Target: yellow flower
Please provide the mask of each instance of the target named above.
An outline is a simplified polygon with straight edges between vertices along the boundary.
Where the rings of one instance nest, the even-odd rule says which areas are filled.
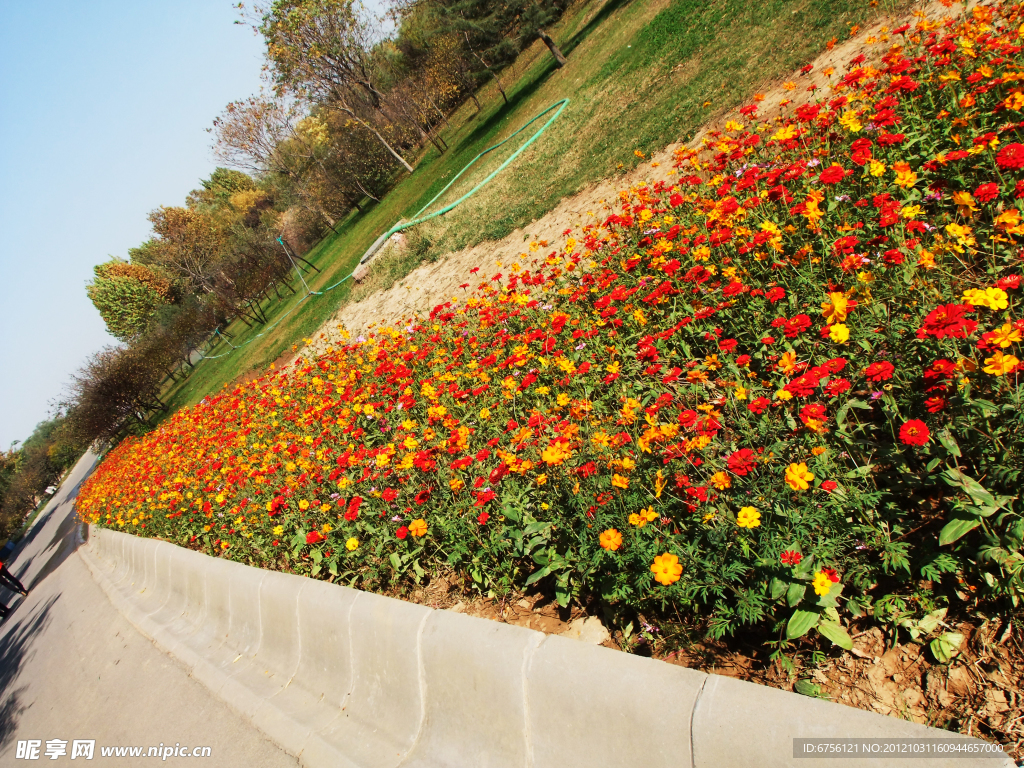
[[[301,500],[298,505],[301,510],[306,510],[310,506],[308,501],[306,500]]]
[[[816,595],[823,596],[829,594],[832,587],[832,582],[828,575],[820,571],[815,574],[813,581],[813,587]]]
[[[548,479],[546,474],[539,474],[536,478],[536,482],[538,486],[543,485],[547,483]]]
[[[479,413],[479,418],[482,420],[487,420],[490,416],[490,412],[488,408],[483,408]]]
[[[741,508],[737,516],[737,525],[742,528],[755,528],[760,526],[760,513],[756,508],[749,506]]]
[[[798,135],[798,129],[796,125],[790,124],[778,130],[770,139],[781,142],[783,141],[787,141],[794,138]]]
[[[542,453],[541,457],[544,462],[550,465],[555,466],[562,464],[565,460],[571,456],[571,452],[567,446],[563,443],[557,442],[553,442],[546,447]]]
[[[848,110],[839,117],[839,122],[842,127],[849,132],[854,133],[858,132],[862,130],[862,123],[858,120],[856,112],[852,110]]]
[[[963,292],[963,299],[973,306],[981,306],[996,310],[1005,309],[1008,305],[1008,298],[1006,293],[1001,289],[994,287],[983,289],[969,289]]]
[[[424,519],[416,519],[409,524],[409,532],[415,537],[422,537],[427,533],[428,525]]]
[[[780,358],[778,362],[779,368],[787,375],[794,371],[796,368],[796,354],[791,351],[786,351]]]
[[[277,536],[281,536],[284,532],[284,528],[281,524],[273,528],[272,531],[273,535]]]
[[[793,398],[793,394],[783,388],[775,392],[775,398],[782,401],[787,401]]]
[[[723,471],[718,471],[711,476],[710,481],[718,490],[724,490],[731,487],[731,480],[727,472]]]
[[[896,162],[892,167],[896,175],[895,184],[903,188],[908,188],[913,186],[916,182],[918,177],[916,173],[912,171],[908,163],[904,162]]]
[[[793,490],[808,490],[810,482],[814,480],[815,476],[808,470],[806,463],[791,463],[787,468],[785,474],[785,480],[787,484]]]
[[[629,486],[629,479],[626,477],[618,474],[614,474],[612,480],[612,486],[618,488],[623,489],[627,489]]]
[[[669,585],[679,580],[683,569],[676,555],[669,553],[665,553],[655,558],[650,570],[655,574],[655,580],[664,585]]]
[[[846,320],[848,313],[848,300],[845,294],[841,292],[831,292],[828,296],[829,300],[821,304],[822,312],[828,323],[842,322]]]
[[[1013,343],[1022,341],[1022,333],[1008,322],[998,329],[992,332],[991,343],[1005,349]]]
[[[360,545],[359,540],[355,537],[350,537],[346,542],[345,546],[348,551],[353,551],[357,549]]]
[[[735,399],[742,401],[747,399],[748,391],[747,389],[741,386],[737,386],[734,390],[734,395]]]
[[[614,551],[621,547],[623,542],[623,538],[621,534],[617,529],[612,528],[604,531],[600,534],[599,539],[600,546],[605,549],[610,551]]]
[[[987,373],[998,376],[1007,374],[1011,372],[1020,364],[1020,360],[1016,357],[1012,355],[1007,355],[998,350],[991,357],[985,359],[985,367],[982,369]]]
[[[876,159],[871,159],[869,165],[869,173],[875,177],[880,177],[886,172],[886,167],[884,163]]]
[[[903,207],[901,210],[902,217],[908,219],[912,219],[920,215],[923,211],[922,207],[918,205],[909,205]]]
[[[460,490],[464,487],[464,483],[461,479],[457,478],[452,478],[449,482],[449,486],[451,490],[456,492]]]
[[[838,344],[845,344],[849,339],[850,335],[848,327],[844,324],[840,323],[836,323],[830,327],[829,336],[832,341]]]
[[[990,287],[985,289],[985,293],[987,301],[987,305],[994,310],[1000,310],[1008,308],[1008,298],[1005,291],[996,287]]]

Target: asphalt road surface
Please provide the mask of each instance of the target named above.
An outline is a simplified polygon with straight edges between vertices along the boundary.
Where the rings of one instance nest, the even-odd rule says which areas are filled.
[[[95,465],[95,456],[87,454],[77,465],[16,548],[7,565],[31,592],[25,599],[0,588],[0,599],[13,609],[0,628],[0,766],[62,765],[167,766],[244,766],[248,768],[274,768],[299,764],[188,674],[186,669],[144,637],[112,606],[76,552],[80,539],[73,503],[79,487]],[[122,748],[123,756],[116,756],[116,748],[142,747],[139,757]],[[209,756],[191,756],[193,747],[209,747]],[[160,747],[160,757],[148,756],[150,747]],[[104,748],[115,748],[113,755],[103,755]],[[92,759],[85,758],[92,740]],[[165,757],[166,747],[177,748]]]

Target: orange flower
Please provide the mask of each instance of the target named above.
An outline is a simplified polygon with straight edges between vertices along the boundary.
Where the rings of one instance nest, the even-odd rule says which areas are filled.
[[[655,580],[664,585],[667,586],[679,580],[683,569],[676,555],[669,553],[665,553],[656,557],[650,569],[655,575]]]
[[[600,534],[599,539],[600,546],[604,549],[611,551],[615,551],[621,547],[623,542],[623,538],[621,534],[617,529],[612,528],[604,531]]]

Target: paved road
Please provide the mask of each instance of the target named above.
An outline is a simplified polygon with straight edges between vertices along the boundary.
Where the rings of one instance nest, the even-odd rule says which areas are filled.
[[[191,677],[173,658],[163,653],[129,624],[107,599],[76,552],[79,539],[73,504],[79,486],[94,466],[95,457],[87,453],[39,516],[8,564],[31,592],[24,600],[0,588],[0,598],[14,609],[0,628],[0,766],[39,765],[189,765],[258,768],[294,767],[298,764]],[[103,757],[101,746],[142,746],[162,745],[210,746],[210,758]],[[93,761],[70,760],[74,740],[96,740]],[[40,740],[39,760],[17,759],[18,741]],[[46,758],[47,740],[66,740],[68,754],[53,760]]]

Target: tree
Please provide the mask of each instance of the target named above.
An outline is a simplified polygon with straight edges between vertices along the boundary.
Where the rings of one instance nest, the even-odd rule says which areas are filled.
[[[94,268],[95,278],[86,286],[87,294],[100,313],[111,335],[123,341],[127,341],[138,336],[148,328],[160,307],[170,301],[170,282],[160,277],[147,267],[140,264],[131,264],[120,259],[115,258]]]
[[[373,133],[394,157],[411,173],[413,168],[371,123],[361,113],[359,103],[362,99],[371,109],[386,119],[372,55],[373,35],[367,20],[358,14],[355,0],[277,0],[268,8],[256,8],[263,13],[256,28],[266,40],[267,55],[279,93],[290,92],[299,94],[311,101],[341,111]]]

